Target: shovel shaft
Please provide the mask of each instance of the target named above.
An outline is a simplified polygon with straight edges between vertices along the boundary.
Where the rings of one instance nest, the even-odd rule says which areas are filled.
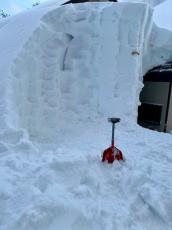
[[[115,127],[115,123],[112,123],[112,133],[111,146],[114,147],[114,137]]]
[[[112,136],[111,143],[111,147],[114,148],[114,143],[115,145],[114,141],[114,137],[115,127],[115,123],[116,123],[120,122],[120,118],[110,117],[112,118],[108,118],[108,121],[112,123]]]

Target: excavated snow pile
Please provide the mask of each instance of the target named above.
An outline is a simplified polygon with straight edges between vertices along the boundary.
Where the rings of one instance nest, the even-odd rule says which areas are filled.
[[[149,52],[149,44],[152,26],[152,12],[147,4],[121,3],[88,3],[59,7],[51,3],[15,17],[0,25],[0,48],[4,57],[0,62],[0,67],[2,76],[0,88],[1,95],[0,102],[0,207],[0,230],[115,230],[172,230],[172,183],[171,179],[172,171],[172,135],[158,133],[141,128],[135,123],[137,115],[137,106],[142,85],[142,62],[143,54]],[[111,127],[106,123],[106,116],[121,116],[122,120],[115,134],[117,144],[123,151],[127,161],[123,163],[116,162],[112,165],[101,164],[100,153],[109,143]]]

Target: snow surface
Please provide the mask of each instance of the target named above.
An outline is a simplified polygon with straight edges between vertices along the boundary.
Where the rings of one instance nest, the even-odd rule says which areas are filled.
[[[172,17],[172,2],[171,0],[167,0],[163,2],[164,3],[159,5],[155,8],[154,15],[154,20],[156,24],[160,27],[165,28],[169,30],[172,30],[172,23],[171,25]]]
[[[172,32],[161,28],[158,28],[155,24],[152,29],[151,35],[149,39],[147,51],[146,53],[145,51],[143,64],[144,66],[144,72],[146,72],[151,69],[151,68],[159,65],[160,64],[164,64],[171,61],[172,59],[172,51],[171,53],[172,47]]]
[[[172,168],[172,135],[148,130],[140,127],[136,124],[137,116],[137,107],[139,103],[139,94],[143,85],[142,81],[143,75],[151,66],[160,64],[172,58],[170,54],[171,46],[171,33],[167,31],[158,29],[152,22],[152,10],[147,3],[88,3],[73,5],[60,6],[52,1],[42,6],[0,22],[0,48],[1,52],[0,67],[1,75],[0,94],[0,230],[89,230],[146,230],[170,230],[172,226]],[[116,162],[112,165],[101,164],[101,151],[109,145],[111,126],[105,121],[108,116],[121,116],[121,122],[117,127],[115,136],[117,144],[122,150],[126,158],[125,163]],[[164,59],[160,58],[163,51]]]

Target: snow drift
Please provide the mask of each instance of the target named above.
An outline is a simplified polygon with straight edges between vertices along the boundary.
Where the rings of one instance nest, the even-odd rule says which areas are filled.
[[[143,75],[151,66],[162,63],[170,59],[171,41],[171,33],[164,31],[162,36],[159,29],[152,25],[152,10],[147,3],[88,3],[73,5],[60,6],[52,1],[32,10],[0,22],[0,42],[1,58],[0,62],[1,78],[0,91],[1,95],[0,102],[0,184],[0,229],[5,230],[42,230],[46,229],[83,230],[93,229],[100,230],[146,229],[167,230],[172,228],[172,193],[171,168],[172,136],[168,134],[162,134],[141,128],[136,123],[139,94],[143,85],[142,81]],[[108,145],[110,128],[106,122],[107,116],[121,116],[122,121],[117,130],[116,135],[117,143],[122,149],[127,159],[126,164],[103,165],[100,161],[100,152]],[[159,54],[163,51],[163,60]]]

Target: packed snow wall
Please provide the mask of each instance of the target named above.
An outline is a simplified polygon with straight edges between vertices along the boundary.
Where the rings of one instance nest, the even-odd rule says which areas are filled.
[[[30,36],[25,44],[20,47],[21,51],[17,55],[11,66],[10,78],[8,80],[8,87],[5,105],[7,109],[6,117],[7,125],[15,129],[23,129],[27,130],[31,139],[42,141],[55,141],[63,128],[66,121],[74,120],[73,121],[93,119],[111,116],[118,116],[122,118],[123,122],[128,121],[132,122],[136,121],[137,113],[137,106],[139,102],[139,95],[142,85],[142,56],[145,51],[150,33],[152,24],[152,11],[147,4],[131,3],[83,3],[85,4],[67,5],[53,9],[49,9],[48,13],[43,12],[40,18],[40,23]]]

